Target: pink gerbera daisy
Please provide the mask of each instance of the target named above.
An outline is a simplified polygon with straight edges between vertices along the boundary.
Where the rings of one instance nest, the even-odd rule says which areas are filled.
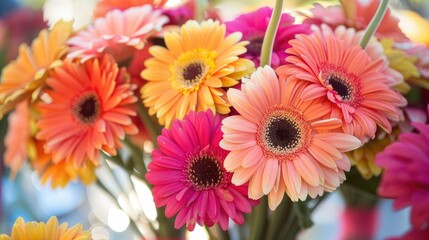
[[[373,139],[378,125],[390,134],[392,127],[390,122],[398,122],[402,116],[401,107],[406,105],[406,99],[398,92],[389,87],[390,83],[389,77],[382,73],[385,63],[382,59],[374,60],[358,45],[347,43],[344,39],[337,36],[329,29],[315,27],[315,32],[311,35],[299,34],[296,39],[290,41],[292,47],[286,51],[291,55],[286,60],[292,64],[283,65],[277,69],[277,73],[283,78],[293,76],[309,84],[303,96],[305,100],[321,98],[331,107],[330,116],[342,119],[344,132],[354,135],[363,141],[369,137]]]
[[[315,4],[315,7],[311,10],[312,16],[306,19],[304,22],[310,24],[315,24],[319,25],[323,23],[327,24],[334,29],[338,26],[342,25],[360,30],[366,29],[373,17],[380,3],[380,0],[343,0],[341,5],[330,6],[326,8],[319,4]],[[392,15],[390,9],[388,9],[374,35],[379,38],[391,38],[397,41],[403,42],[409,40],[399,27],[399,19]]]
[[[131,117],[136,115],[135,111],[131,110],[129,105],[137,101],[133,93],[135,86],[125,82],[123,75],[112,58],[107,55],[100,59],[94,59],[82,64],[67,60],[63,66],[54,70],[47,82],[50,89],[45,91],[45,101],[39,105],[40,117],[37,125],[40,129],[36,138],[46,141],[45,148],[46,153],[52,153],[52,158],[54,163],[64,160],[73,161],[76,166],[83,166],[86,160],[91,160],[94,164],[98,165],[99,150],[103,150],[111,154],[116,154],[116,148],[121,147],[120,139],[124,138],[125,134],[137,134],[137,128],[132,123]]]
[[[77,35],[68,40],[68,44],[71,46],[68,58],[81,58],[82,62],[95,57],[104,52],[112,54],[118,61],[123,60],[130,56],[134,49],[142,49],[147,38],[157,31],[160,31],[162,27],[168,21],[168,17],[162,16],[160,10],[153,10],[151,5],[143,5],[145,6],[129,8],[123,11],[119,10],[114,10],[108,13],[105,17],[96,19],[93,25],[88,27],[88,29],[78,32]]]
[[[227,94],[233,107],[237,110],[240,115],[230,116],[223,120],[222,130],[224,134],[220,146],[225,149],[231,151],[226,158],[224,165],[227,170],[233,172],[232,184],[240,185],[249,181],[249,197],[257,199],[267,194],[270,208],[274,210],[281,201],[286,192],[293,201],[305,200],[308,195],[313,198],[325,191],[331,192],[337,188],[345,179],[344,171],[350,170],[350,163],[344,152],[355,149],[360,146],[360,141],[353,136],[342,133],[331,131],[341,127],[341,120],[336,118],[322,119],[330,110],[322,101],[316,100],[303,101],[305,82],[291,78],[286,82],[283,78],[279,81],[273,69],[267,66],[253,73],[250,80],[245,79],[241,90],[229,89]]]
[[[183,121],[175,120],[169,130],[163,129],[162,135],[158,137],[159,148],[152,153],[152,161],[148,167],[149,171],[146,175],[148,182],[154,185],[153,194],[157,207],[166,206],[165,216],[171,217],[177,213],[174,227],[179,228],[186,224],[187,230],[194,230],[195,224],[211,226],[217,222],[223,230],[227,230],[229,217],[238,224],[244,224],[243,213],[248,213],[257,202],[247,198],[247,185],[237,186],[231,183],[231,173],[227,172],[223,166],[224,159],[228,152],[219,147],[219,142],[222,137],[222,133],[220,129],[222,118],[218,115],[214,116],[211,110],[204,112],[190,112]]]
[[[381,166],[384,170],[378,192],[380,196],[394,199],[394,209],[401,209],[411,205],[411,222],[414,228],[418,229],[422,227],[429,226],[429,210],[428,206],[429,200],[429,142],[429,125],[415,122],[412,124],[419,132],[407,133],[400,134],[398,141],[390,145],[381,153],[376,156],[376,163]]]
[[[227,29],[227,33],[242,32],[243,36],[242,40],[250,41],[246,47],[248,51],[242,56],[253,61],[257,67],[259,66],[262,44],[273,10],[272,8],[264,7],[255,11],[241,15],[232,21],[225,22]],[[289,40],[294,39],[295,35],[300,33],[309,34],[311,31],[309,25],[305,24],[294,24],[294,18],[287,13],[283,13],[281,16],[279,26],[274,41],[271,65],[275,68],[285,63],[286,56],[285,50],[290,47]]]

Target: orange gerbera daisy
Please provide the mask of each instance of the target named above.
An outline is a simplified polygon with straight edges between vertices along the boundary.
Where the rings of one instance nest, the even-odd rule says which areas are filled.
[[[5,137],[5,146],[4,161],[5,165],[11,169],[11,178],[15,177],[16,174],[21,168],[25,162],[27,156],[27,152],[28,142],[30,135],[30,124],[28,104],[25,100],[17,105],[15,111],[11,113],[8,117],[8,129],[7,133]]]
[[[4,68],[1,76],[0,91],[0,117],[15,107],[17,103],[32,96],[34,98],[38,96],[40,89],[44,84],[47,71],[61,64],[61,60],[65,55],[68,48],[65,43],[72,32],[72,22],[59,21],[50,32],[46,29],[41,31],[38,37],[32,43],[31,48],[25,44],[22,44],[19,49],[19,55],[17,59],[9,64]]]
[[[305,200],[308,195],[313,198],[325,191],[333,192],[345,179],[344,171],[350,170],[350,163],[344,152],[360,147],[360,141],[352,135],[331,131],[341,127],[341,120],[337,118],[321,119],[331,111],[319,98],[303,102],[302,97],[305,93],[305,83],[294,78],[278,80],[274,70],[267,66],[259,69],[252,74],[251,79],[244,82],[241,90],[233,89],[228,89],[228,96],[232,105],[240,115],[230,116],[222,121],[223,140],[219,143],[221,147],[230,151],[224,162],[225,169],[233,172],[232,183],[241,185],[249,181],[249,197],[257,199],[268,193],[269,207],[274,210],[282,200],[285,191],[293,201]]]
[[[96,6],[94,10],[94,17],[97,18],[105,16],[108,12],[115,9],[124,10],[132,7],[141,6],[148,4],[152,5],[154,7],[159,7],[164,5],[168,0],[100,0]]]
[[[310,35],[299,35],[296,40],[290,41],[292,47],[286,50],[290,55],[286,60],[291,64],[280,66],[276,72],[283,78],[294,76],[308,84],[303,99],[310,99],[321,98],[331,107],[330,116],[339,118],[343,120],[343,129],[346,133],[353,134],[364,142],[367,137],[374,138],[378,125],[390,133],[392,128],[391,121],[398,122],[402,116],[402,112],[399,107],[406,106],[406,100],[400,93],[390,88],[389,77],[381,72],[385,63],[382,59],[372,60],[368,53],[358,45],[347,45],[343,39],[338,37],[330,30],[328,32],[315,26],[315,32]]]
[[[66,60],[63,66],[54,70],[47,82],[50,89],[45,92],[52,99],[38,105],[41,115],[37,125],[40,129],[37,138],[46,141],[45,151],[52,154],[52,158],[54,163],[64,160],[73,161],[76,166],[83,166],[87,159],[91,160],[94,165],[98,165],[99,150],[104,150],[111,154],[116,154],[116,148],[121,147],[119,139],[123,139],[126,134],[135,134],[138,130],[132,122],[131,117],[136,115],[135,111],[131,110],[129,106],[137,100],[133,93],[134,86],[125,81],[113,58],[107,55],[100,59],[92,59],[83,64]]]
[[[23,240],[32,239],[55,240],[88,240],[92,239],[89,231],[82,231],[82,224],[77,224],[69,228],[67,223],[62,223],[60,226],[56,217],[51,217],[47,223],[41,222],[29,222],[25,223],[23,218],[19,217],[16,221],[13,227],[11,236],[3,235],[0,236],[0,239],[5,240]]]
[[[225,25],[221,25],[216,21],[209,20],[200,23],[190,20],[181,27],[180,33],[172,32],[165,34],[166,48],[159,46],[152,46],[149,51],[154,57],[145,62],[146,69],[142,73],[142,77],[148,81],[141,90],[143,101],[148,110],[150,115],[156,114],[160,124],[168,128],[173,119],[182,119],[189,111],[204,111],[208,109],[221,114],[229,113],[229,103],[224,88],[236,85],[239,79],[249,74],[253,69],[253,63],[249,60],[237,56],[247,51],[245,46],[248,42],[239,42],[241,38],[241,33],[233,33],[225,37]]]
[[[63,188],[70,182],[74,180],[78,180],[87,185],[92,183],[96,179],[95,172],[95,168],[94,164],[90,161],[85,161],[83,166],[74,166],[73,162],[61,161],[57,163],[53,163],[51,154],[45,154],[44,149],[45,141],[39,141],[33,138],[31,138],[28,157],[29,157],[32,166],[38,173],[41,179],[42,186],[50,181],[50,185],[53,189],[59,186]]]

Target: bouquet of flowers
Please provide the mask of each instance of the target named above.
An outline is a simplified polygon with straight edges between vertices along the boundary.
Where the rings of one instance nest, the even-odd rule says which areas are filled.
[[[42,30],[31,44],[20,44],[17,58],[3,67],[0,86],[0,115],[8,127],[4,140],[4,163],[13,179],[26,162],[37,172],[42,182],[56,188],[77,180],[87,185],[93,183],[118,200],[96,169],[119,167],[134,181],[138,181],[150,188],[157,211],[156,221],[148,220],[144,213],[117,203],[130,216],[135,236],[140,239],[182,239],[198,225],[204,226],[212,239],[293,239],[300,231],[312,225],[311,214],[328,194],[340,188],[350,206],[373,206],[375,201],[352,201],[365,198],[362,193],[393,199],[395,209],[411,207],[411,228],[402,239],[423,239],[429,235],[429,127],[427,123],[429,78],[429,47],[405,34],[399,27],[398,19],[389,8],[388,0],[344,0],[329,6],[314,4],[309,11],[283,12],[283,0],[276,0],[273,8],[266,6],[225,21],[208,0],[190,0],[176,7],[166,7],[167,0],[99,0],[93,12],[93,21],[81,29],[73,29],[73,21],[61,20]],[[80,224],[70,227],[53,217],[47,222],[26,222],[19,217],[9,235],[1,235],[0,239],[92,239],[90,229],[84,231]],[[361,237],[372,238],[371,233],[356,231]]]

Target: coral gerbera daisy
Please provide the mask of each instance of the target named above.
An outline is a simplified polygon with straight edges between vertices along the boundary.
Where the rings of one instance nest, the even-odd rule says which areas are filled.
[[[394,209],[401,209],[411,205],[411,222],[415,229],[422,227],[428,226],[429,222],[429,211],[427,204],[429,201],[429,183],[428,179],[429,165],[429,125],[415,122],[412,124],[418,132],[406,133],[399,134],[399,140],[389,146],[381,153],[376,156],[376,163],[384,169],[381,181],[378,190],[380,196],[394,199]]]
[[[36,98],[40,90],[40,87],[44,85],[47,71],[61,64],[61,60],[65,55],[68,49],[65,43],[72,32],[72,22],[59,21],[49,32],[47,29],[41,31],[38,37],[31,43],[31,48],[25,44],[22,44],[19,49],[19,55],[16,60],[7,65],[3,70],[1,77],[0,90],[0,118],[7,112],[14,108],[17,104],[25,99]]]
[[[142,6],[148,4],[153,6],[154,7],[159,7],[164,5],[168,0],[100,0],[97,4],[94,10],[94,17],[97,18],[105,16],[107,13],[115,9],[121,10],[125,10],[129,8],[134,7]]]
[[[174,227],[179,228],[186,224],[187,230],[194,230],[195,224],[211,226],[218,223],[223,230],[227,230],[229,217],[238,224],[244,224],[243,213],[248,213],[257,202],[247,198],[247,185],[237,186],[231,183],[232,174],[227,172],[223,166],[224,160],[228,152],[219,147],[219,142],[222,137],[220,115],[215,115],[208,109],[206,112],[191,112],[181,121],[175,120],[169,130],[164,129],[158,139],[159,148],[152,153],[152,160],[148,166],[149,171],[146,175],[148,182],[154,185],[153,194],[157,207],[166,206],[165,216],[170,217],[177,213]]]
[[[341,120],[336,118],[322,119],[330,110],[321,100],[302,101],[302,97],[305,93],[305,82],[291,78],[286,81],[284,79],[278,80],[274,70],[267,66],[259,69],[242,85],[242,90],[228,89],[228,96],[233,107],[238,111],[239,115],[231,116],[223,120],[222,130],[224,134],[220,146],[225,149],[231,151],[226,158],[224,164],[226,170],[233,172],[232,184],[240,185],[249,181],[249,197],[257,199],[267,194],[270,208],[274,210],[282,200],[285,191],[293,201],[305,200],[308,195],[313,198],[325,191],[333,192],[345,179],[344,171],[350,170],[350,163],[344,152],[355,149],[360,146],[360,141],[352,135],[331,131],[341,127]]]
[[[291,40],[292,47],[286,51],[291,55],[285,60],[292,64],[283,65],[276,70],[279,76],[285,78],[293,76],[309,84],[304,95],[304,99],[311,99],[320,98],[325,99],[327,104],[331,106],[331,117],[337,117],[342,119],[344,132],[355,135],[364,143],[368,137],[373,139],[378,125],[390,134],[392,127],[390,122],[398,122],[402,116],[401,107],[406,105],[406,100],[400,93],[390,88],[391,83],[388,76],[381,72],[386,63],[382,59],[374,60],[358,45],[351,45],[335,35],[330,29],[315,27],[314,33],[310,35],[299,34],[295,40]]]
[[[174,119],[182,119],[189,111],[204,111],[208,109],[221,114],[229,114],[229,103],[224,88],[236,85],[241,77],[245,76],[253,70],[253,64],[250,60],[236,57],[246,51],[245,46],[248,42],[239,42],[241,38],[241,33],[234,33],[225,37],[225,25],[221,25],[216,21],[208,20],[200,23],[190,20],[181,27],[180,33],[170,32],[165,34],[166,48],[159,46],[152,46],[149,51],[154,57],[145,62],[146,69],[142,73],[142,77],[148,81],[141,90],[143,101],[148,110],[150,115],[156,114],[160,124],[168,128]]]
[[[62,67],[53,70],[51,77],[46,81],[50,89],[45,92],[52,100],[39,104],[40,118],[37,125],[40,129],[36,136],[40,140],[46,141],[45,151],[52,154],[52,158],[54,163],[64,160],[73,161],[76,166],[82,166],[88,158],[97,166],[98,162],[99,150],[103,150],[111,154],[116,154],[116,148],[121,147],[119,139],[123,139],[126,134],[137,134],[137,128],[132,122],[131,117],[136,115],[135,111],[131,110],[129,105],[137,100],[133,93],[134,86],[125,81],[113,58],[106,55],[100,59],[93,59],[83,64],[67,60]]]
[[[366,29],[373,17],[380,3],[380,0],[373,0],[369,1],[361,0],[341,0],[341,6],[337,5],[335,6],[330,6],[326,8],[319,4],[315,4],[315,6],[311,11],[313,16],[309,17],[303,21],[304,23],[313,24],[327,24],[334,29],[338,26],[342,25],[360,30]],[[397,41],[404,42],[409,40],[399,27],[399,19],[392,15],[391,10],[388,8],[375,34],[376,38],[391,38]]]
[[[15,111],[11,113],[8,117],[8,130],[4,142],[5,147],[4,160],[4,164],[11,169],[11,178],[15,177],[17,172],[21,169],[26,160],[28,144],[28,142],[30,135],[30,115],[27,102],[23,101],[17,105]]]
[[[227,33],[238,32],[243,33],[243,40],[249,41],[249,43],[246,47],[248,51],[242,56],[253,61],[257,67],[259,66],[262,44],[273,10],[272,8],[264,7],[251,12],[239,16],[235,19],[231,21],[225,22]],[[295,35],[301,33],[308,34],[311,32],[310,25],[304,24],[294,24],[295,19],[287,13],[283,13],[281,16],[279,26],[274,39],[273,50],[271,62],[272,67],[275,68],[286,63],[285,60],[286,56],[285,49],[290,48],[289,40],[294,39]]]
[[[153,10],[149,4],[141,7],[134,7],[123,11],[119,10],[114,10],[108,13],[105,17],[96,19],[93,25],[88,27],[88,29],[79,32],[67,41],[71,48],[67,58],[80,58],[82,62],[100,55],[105,52],[112,54],[117,61],[125,60],[132,53],[134,49],[142,49],[147,38],[156,31],[160,31],[162,27],[168,20],[167,16],[162,16],[160,10]]]
[[[51,217],[47,223],[41,222],[29,222],[25,223],[23,218],[19,217],[14,224],[11,235],[10,237],[6,235],[1,235],[0,239],[5,240],[19,240],[32,239],[55,240],[91,240],[91,235],[89,231],[82,231],[82,224],[77,224],[69,228],[67,223],[62,223],[60,226],[56,217]]]

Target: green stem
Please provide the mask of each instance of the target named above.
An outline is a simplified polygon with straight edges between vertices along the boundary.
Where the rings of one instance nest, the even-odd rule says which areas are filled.
[[[155,148],[157,147],[157,138],[161,133],[162,128],[149,114],[147,108],[143,106],[142,102],[138,101],[137,103],[138,109],[138,113],[143,122],[150,133],[152,140],[153,143]]]
[[[292,203],[289,198],[285,197],[280,204],[273,213],[270,220],[270,224],[268,226],[268,230],[265,239],[270,240],[274,240],[279,234],[279,233],[284,226],[285,222],[284,223],[283,219],[290,214],[294,214],[293,209]]]
[[[364,49],[366,48],[371,38],[374,34],[382,20],[387,10],[388,6],[389,0],[381,0],[380,4],[376,12],[371,21],[367,27],[363,36],[360,42],[360,46]]]
[[[260,66],[262,67],[266,65],[270,65],[271,63],[271,58],[273,47],[274,41],[280,20],[283,4],[283,0],[276,0],[272,15],[266,32],[264,38],[262,46],[260,61]]]
[[[135,169],[139,174],[139,176],[143,176],[142,180],[146,182],[144,178],[144,176],[147,172],[147,170],[146,166],[144,162],[144,154],[143,147],[140,148],[134,144],[127,138],[123,141],[126,146],[127,146],[131,153],[131,156],[130,156],[133,163]]]
[[[254,208],[250,218],[250,235],[249,239],[252,240],[258,240],[263,239],[263,235],[265,232],[265,228],[267,224],[267,215],[268,201],[267,196],[263,196],[261,199],[260,204]]]
[[[307,202],[300,201],[293,204],[294,208],[294,209],[299,221],[301,228],[305,229],[310,227],[314,224],[313,223],[311,219],[311,215],[310,210],[307,205]]]
[[[199,22],[203,21],[205,19],[204,14],[205,8],[206,10],[207,1],[205,0],[194,0],[195,2],[195,6],[194,19],[198,21]]]

